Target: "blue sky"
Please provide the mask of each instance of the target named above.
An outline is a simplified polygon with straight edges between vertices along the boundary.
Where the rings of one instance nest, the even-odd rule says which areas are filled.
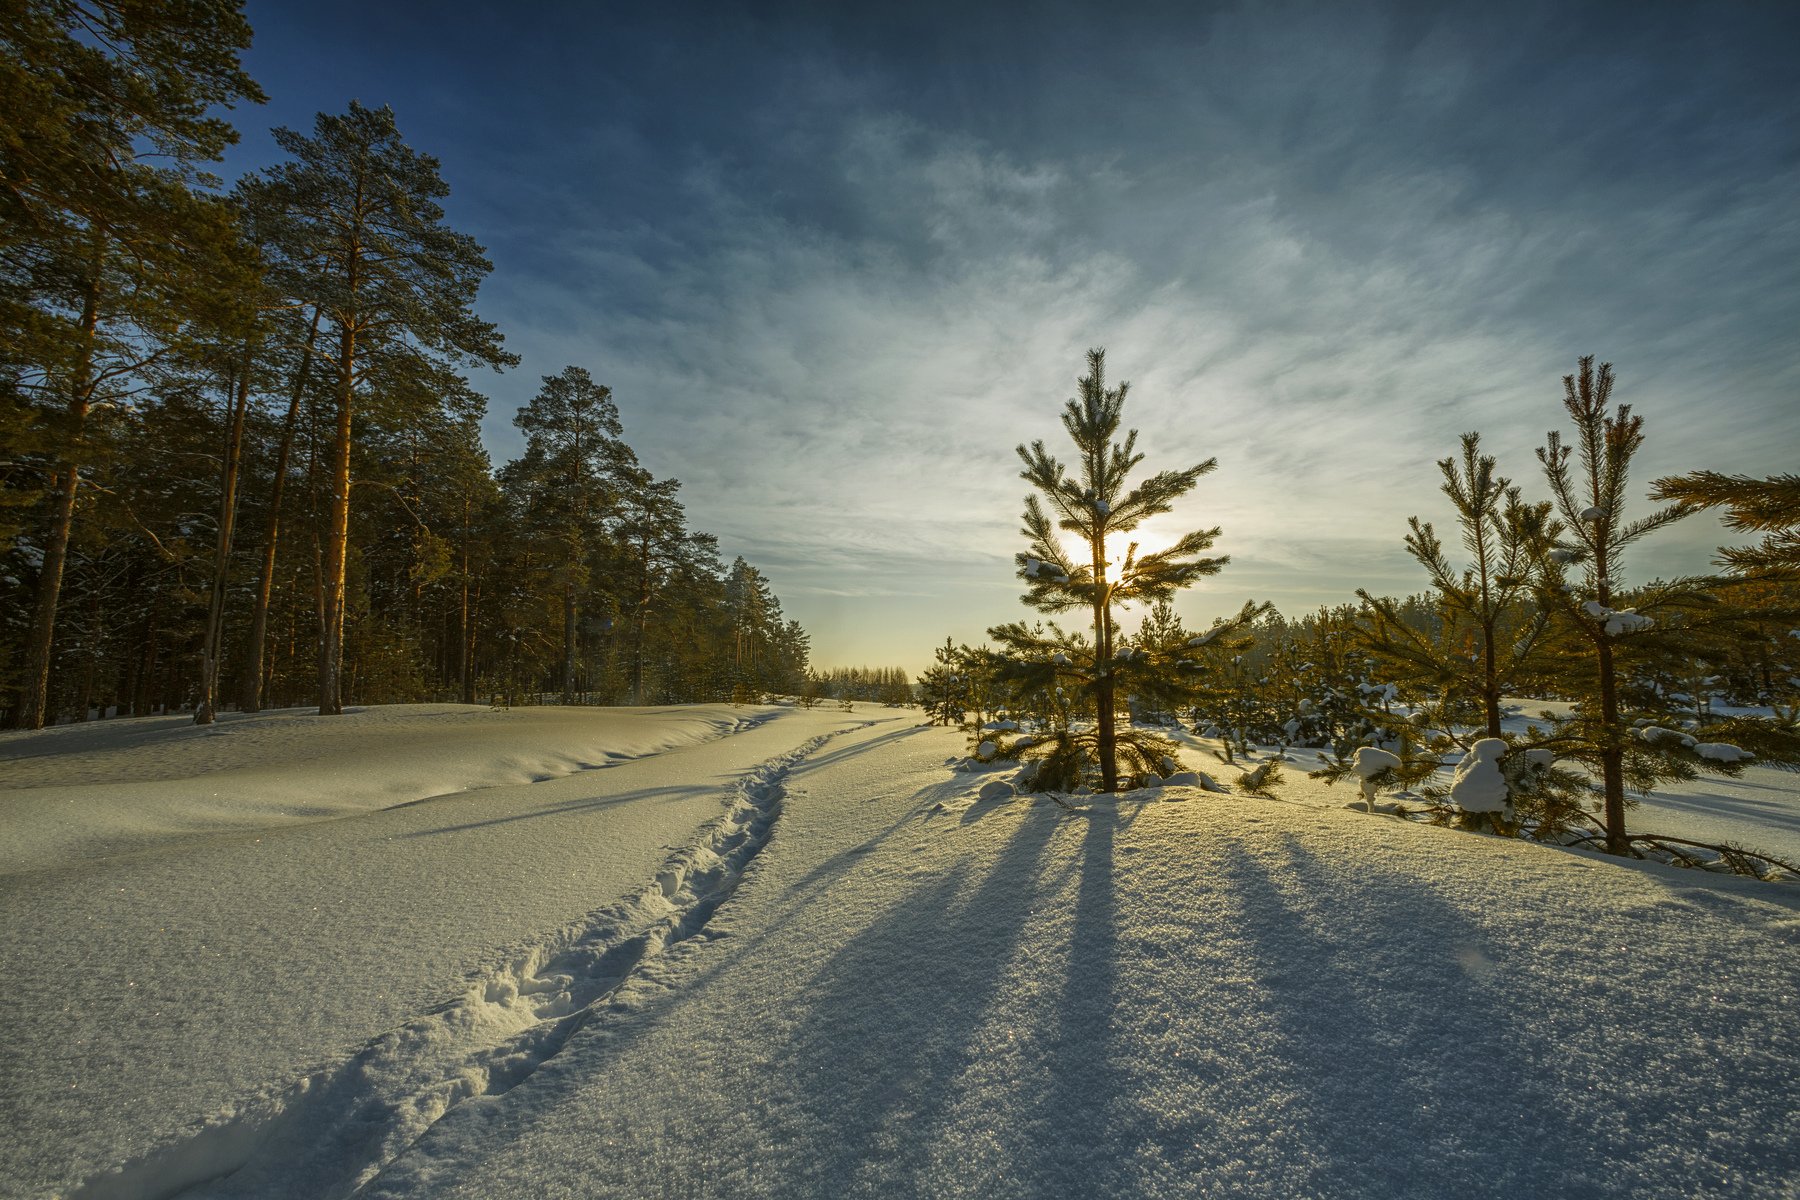
[[[1013,446],[1062,436],[1057,417],[1091,346],[1104,346],[1153,471],[1216,456],[1221,464],[1161,532],[1219,524],[1232,564],[1178,604],[1191,625],[1262,598],[1295,615],[1368,589],[1401,595],[1424,585],[1400,544],[1408,514],[1448,522],[1434,464],[1473,428],[1528,495],[1543,494],[1532,451],[1561,420],[1560,380],[1586,352],[1616,363],[1618,396],[1647,418],[1639,480],[1698,467],[1765,475],[1800,462],[1800,94],[1792,63],[1800,10],[1788,5],[1075,5],[252,3],[251,70],[272,99],[240,114],[232,171],[271,161],[268,125],[309,126],[314,111],[389,103],[410,143],[442,159],[452,223],[483,241],[496,265],[478,306],[525,359],[519,370],[474,380],[492,399],[485,435],[497,462],[520,448],[510,417],[543,377],[575,362],[614,388],[631,442],[652,471],[680,479],[692,522],[766,570],[787,609],[813,632],[816,663],[925,665],[932,645],[1023,614],[1011,562],[1023,496]],[[1627,575],[1700,571],[1724,534],[1704,515],[1642,545]]]

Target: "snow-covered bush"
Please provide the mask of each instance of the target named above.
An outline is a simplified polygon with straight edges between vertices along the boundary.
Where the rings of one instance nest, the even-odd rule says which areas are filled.
[[[1358,779],[1361,793],[1371,812],[1380,787],[1396,782],[1396,773],[1403,767],[1402,759],[1394,753],[1374,747],[1361,747],[1356,749],[1351,760],[1350,770]]]

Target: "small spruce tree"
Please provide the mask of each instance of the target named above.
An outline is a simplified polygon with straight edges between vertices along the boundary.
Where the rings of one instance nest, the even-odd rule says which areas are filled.
[[[922,700],[930,723],[948,726],[960,725],[964,717],[968,689],[958,650],[952,639],[947,637],[945,643],[934,652],[934,664],[921,676]]]
[[[1129,488],[1126,479],[1144,456],[1136,451],[1137,430],[1117,441],[1128,384],[1107,388],[1103,349],[1088,352],[1088,374],[1078,382],[1079,396],[1066,402],[1062,422],[1078,453],[1072,472],[1039,441],[1017,447],[1025,478],[1038,492],[1027,497],[1023,521],[1029,548],[1016,556],[1018,575],[1026,584],[1025,604],[1044,613],[1084,611],[1091,621],[1092,642],[1063,635],[1053,626],[1047,635],[1015,621],[989,630],[1006,655],[1007,674],[1025,686],[1048,690],[1060,685],[1080,696],[1093,716],[1092,731],[1070,732],[1056,742],[1056,755],[1070,765],[1091,755],[1101,792],[1120,790],[1119,749],[1124,745],[1139,771],[1159,768],[1170,752],[1165,741],[1134,730],[1118,731],[1115,706],[1137,674],[1171,669],[1155,655],[1123,644],[1114,614],[1121,602],[1160,600],[1223,568],[1228,559],[1201,557],[1219,535],[1218,528],[1187,533],[1167,549],[1140,556],[1135,541],[1117,551],[1117,541],[1151,517],[1171,511],[1174,503],[1217,465],[1214,458],[1185,469],[1160,472]],[[1069,771],[1038,772],[1047,782]],[[1072,551],[1058,534],[1072,535]]]
[[[1608,411],[1614,379],[1610,363],[1595,368],[1590,355],[1580,360],[1578,373],[1565,377],[1565,407],[1575,424],[1575,444],[1566,446],[1553,430],[1539,453],[1566,534],[1560,542],[1540,538],[1537,552],[1540,599],[1557,623],[1562,664],[1558,686],[1578,697],[1577,711],[1528,739],[1600,774],[1605,846],[1614,855],[1632,853],[1625,823],[1626,788],[1645,793],[1661,782],[1692,779],[1701,771],[1736,776],[1752,758],[1787,764],[1800,755],[1800,735],[1791,722],[1731,719],[1704,730],[1706,741],[1682,728],[1688,716],[1656,681],[1672,661],[1687,670],[1718,633],[1753,620],[1752,615],[1722,601],[1705,578],[1655,582],[1626,596],[1622,591],[1622,550],[1695,510],[1682,500],[1629,523],[1624,518],[1628,467],[1643,441],[1642,419],[1625,406]],[[1567,576],[1571,566],[1583,571],[1578,583]],[[1569,461],[1578,453],[1580,478]]]
[[[1534,538],[1543,536],[1550,506],[1522,504],[1519,489],[1495,473],[1495,458],[1480,453],[1479,433],[1463,434],[1461,462],[1449,457],[1437,463],[1444,478],[1442,490],[1455,507],[1469,564],[1459,571],[1450,564],[1432,524],[1410,517],[1406,549],[1429,573],[1435,595],[1434,629],[1422,630],[1406,619],[1391,600],[1357,589],[1369,615],[1365,644],[1393,679],[1435,694],[1446,711],[1465,705],[1477,708],[1487,737],[1501,737],[1501,696],[1530,666],[1548,622],[1531,605],[1531,549]]]

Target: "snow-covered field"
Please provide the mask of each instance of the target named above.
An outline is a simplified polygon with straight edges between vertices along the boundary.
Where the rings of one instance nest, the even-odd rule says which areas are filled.
[[[961,735],[920,726],[917,710],[718,707],[653,711],[396,707],[323,720],[290,712],[232,719],[204,731],[159,718],[0,736],[0,1196],[639,1196],[644,1195],[1795,1196],[1800,1176],[1800,889],[1454,832],[1345,810],[1355,791],[1294,780],[1278,802],[1174,788],[1060,806],[1031,798],[976,800],[991,772],[951,772]],[[1633,824],[1700,818],[1779,853],[1800,819],[1793,777],[1754,774],[1640,808]]]
[[[31,735],[0,734],[0,831],[0,870],[38,868],[141,849],[162,840],[210,831],[256,828],[359,813],[470,789],[536,782],[724,736],[756,716],[727,705],[640,710],[536,708],[499,712],[480,706],[441,704],[352,709],[346,719],[321,717],[310,709],[254,715],[228,713],[204,728],[182,715],[62,726]]]

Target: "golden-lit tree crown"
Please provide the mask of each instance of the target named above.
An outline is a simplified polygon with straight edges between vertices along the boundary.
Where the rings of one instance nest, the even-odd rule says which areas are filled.
[[[1088,351],[1088,374],[1078,382],[1078,396],[1066,401],[1061,419],[1077,450],[1076,473],[1048,451],[1042,439],[1016,448],[1025,468],[1020,475],[1040,493],[1027,496],[1022,528],[1029,550],[1017,556],[1019,575],[1028,584],[1024,602],[1041,611],[1056,612],[1103,603],[1164,598],[1225,566],[1228,557],[1202,558],[1221,532],[1216,528],[1187,533],[1166,549],[1140,556],[1135,541],[1115,563],[1107,561],[1107,537],[1132,532],[1148,519],[1172,511],[1174,503],[1217,465],[1215,458],[1185,469],[1160,472],[1127,489],[1128,475],[1145,457],[1136,450],[1138,431],[1128,430],[1122,441],[1117,439],[1129,383],[1106,388],[1104,349]],[[1055,531],[1073,534],[1088,548],[1087,562],[1072,558]]]

